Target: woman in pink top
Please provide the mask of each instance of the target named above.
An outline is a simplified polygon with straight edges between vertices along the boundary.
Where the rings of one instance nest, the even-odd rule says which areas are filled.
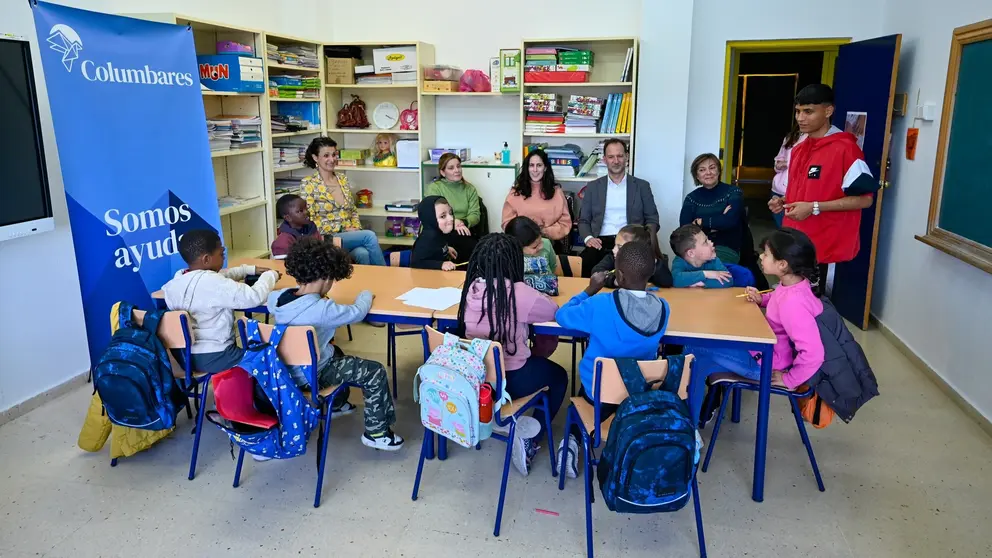
[[[504,229],[509,221],[517,216],[525,216],[536,222],[540,227],[543,236],[554,241],[566,238],[571,231],[572,223],[567,202],[561,187],[556,184],[547,154],[540,148],[528,154],[523,163],[523,167],[504,203],[501,222]]]
[[[524,269],[522,248],[514,238],[500,232],[485,235],[478,243],[468,262],[458,317],[459,328],[463,328],[466,337],[491,339],[502,344],[506,392],[514,399],[532,394],[546,388],[552,421],[560,408],[566,393],[568,377],[564,368],[543,355],[532,354],[529,342],[530,324],[554,321],[558,305],[548,298],[523,282]],[[539,448],[537,442],[544,433],[544,412],[537,408],[534,415],[542,427],[535,437],[524,441],[519,435],[513,441],[513,463],[523,475],[527,474],[531,460]]]
[[[817,270],[815,248],[807,235],[794,229],[784,228],[774,232],[762,241],[761,267],[765,274],[780,277],[779,285],[772,293],[760,294],[752,287],[746,288],[747,300],[766,308],[766,318],[777,339],[773,353],[773,370],[772,383],[793,390],[809,380],[820,368],[824,361],[824,350],[816,318],[823,310],[822,303],[813,292],[810,283],[816,279]],[[683,352],[697,356],[693,372],[707,375],[717,372],[732,372],[753,380],[759,380],[761,368],[760,354],[742,350],[714,349],[687,346]]]
[[[780,149],[774,160],[774,168],[776,173],[772,181],[772,189],[771,198],[784,197],[786,193],[788,182],[788,171],[790,162],[791,152],[794,146],[804,140],[806,135],[800,133],[798,127],[794,126],[788,135],[786,136]],[[773,213],[773,217],[778,227],[781,228],[784,212]]]

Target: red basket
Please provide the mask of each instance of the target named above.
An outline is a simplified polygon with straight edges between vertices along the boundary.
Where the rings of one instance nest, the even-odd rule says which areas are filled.
[[[565,71],[561,72],[555,71],[531,71],[529,72],[524,72],[524,77],[525,83],[584,83],[589,81],[589,72],[571,71]]]

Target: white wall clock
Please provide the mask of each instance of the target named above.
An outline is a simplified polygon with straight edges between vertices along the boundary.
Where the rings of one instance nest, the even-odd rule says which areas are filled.
[[[373,114],[373,123],[380,129],[391,129],[399,122],[399,111],[396,105],[390,102],[382,102],[375,107]]]

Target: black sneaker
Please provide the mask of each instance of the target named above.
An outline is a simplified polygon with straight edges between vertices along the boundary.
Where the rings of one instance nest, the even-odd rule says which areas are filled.
[[[397,451],[404,445],[404,439],[389,429],[385,434],[376,437],[372,437],[367,433],[363,434],[361,441],[365,446],[380,450],[389,451]]]

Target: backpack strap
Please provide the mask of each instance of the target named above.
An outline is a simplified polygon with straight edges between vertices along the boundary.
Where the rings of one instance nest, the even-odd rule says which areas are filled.
[[[269,339],[268,344],[277,348],[288,326],[282,325],[276,325],[273,329]],[[259,323],[255,322],[255,327],[257,331],[258,328],[258,324]]]
[[[566,277],[572,277],[573,275],[568,256],[567,254],[558,254],[559,265],[562,270],[562,275]]]
[[[132,303],[125,301],[121,301],[116,304],[117,310],[117,316],[118,322],[117,329],[132,327],[133,325],[133,314],[134,306]]]
[[[492,343],[491,341],[486,339],[477,338],[472,340],[469,346],[470,351],[481,359],[483,359],[488,351]]]
[[[629,395],[632,395],[648,391],[648,385],[641,372],[636,359],[630,358],[618,358],[615,359],[620,375]]]
[[[668,365],[668,371],[660,389],[673,393],[678,394],[682,379],[684,367],[684,355],[673,355],[666,358]]]
[[[164,310],[157,310],[153,311],[147,311],[141,328],[153,334],[157,334],[157,331],[162,318],[166,311]],[[131,315],[130,310],[127,315]]]
[[[261,338],[261,334],[259,328],[259,323],[255,320],[247,320],[245,330],[246,330],[247,342],[248,346],[244,349],[250,349],[253,347],[257,347],[264,344]]]

